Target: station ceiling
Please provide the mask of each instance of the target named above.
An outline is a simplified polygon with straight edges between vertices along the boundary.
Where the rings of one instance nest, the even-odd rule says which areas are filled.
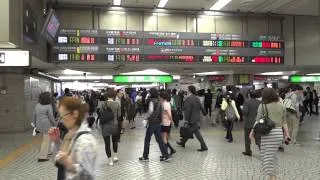
[[[320,7],[319,0],[232,0],[229,4],[222,9],[222,11],[235,11],[248,12],[265,13],[272,12],[270,13],[284,14],[305,15],[309,15],[318,16]],[[210,8],[217,0],[169,0],[165,8],[172,9],[195,10],[209,10]],[[160,0],[122,0],[122,6],[125,7],[150,8],[158,7],[157,6]],[[60,4],[88,5],[100,5],[107,6],[113,4],[113,0],[55,0]]]

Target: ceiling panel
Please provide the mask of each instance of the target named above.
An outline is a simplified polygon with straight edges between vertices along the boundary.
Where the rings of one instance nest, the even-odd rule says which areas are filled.
[[[319,0],[232,0],[227,6],[221,9],[227,11],[235,11],[239,10],[245,12],[258,12],[265,13],[269,12],[285,14],[313,15],[319,15]],[[177,9],[194,10],[200,10],[203,8],[209,11],[210,7],[218,0],[169,0],[165,8]],[[126,7],[135,7],[152,8],[158,5],[160,0],[122,0],[122,5]],[[112,0],[57,0],[61,4],[77,4],[100,5],[107,5],[108,3],[112,5]]]

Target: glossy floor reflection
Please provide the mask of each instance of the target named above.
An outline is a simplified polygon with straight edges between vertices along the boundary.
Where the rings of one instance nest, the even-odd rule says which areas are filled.
[[[158,179],[193,179],[198,180],[202,179],[215,180],[251,180],[268,179],[260,176],[260,168],[259,153],[257,148],[253,147],[254,153],[254,157],[246,157],[241,154],[244,148],[243,139],[243,134],[241,128],[241,123],[236,125],[236,129],[234,133],[235,142],[230,144],[224,140],[224,130],[220,126],[210,127],[208,122],[202,122],[202,132],[209,149],[209,151],[201,153],[196,151],[200,146],[196,139],[188,141],[186,148],[178,147],[174,142],[179,139],[178,129],[173,130],[171,142],[177,150],[170,163],[160,162],[159,159],[160,153],[157,145],[153,137],[151,144],[150,157],[150,162],[146,163],[142,163],[138,161],[138,157],[142,156],[144,135],[144,129],[140,124],[136,130],[127,130],[122,137],[119,149],[119,155],[120,161],[112,167],[107,165],[107,158],[104,151],[104,143],[98,132],[96,132],[99,143],[101,147],[99,151],[99,161],[96,174],[98,180],[113,179],[129,180]],[[320,179],[320,173],[319,168],[320,162],[319,143],[313,140],[320,130],[320,125],[318,117],[307,118],[301,129],[299,137],[301,144],[300,146],[286,146],[285,153],[279,153],[280,173],[278,179],[285,180],[316,180]],[[38,145],[29,149],[16,160],[0,170],[0,180],[39,180],[49,180],[56,179],[56,169],[51,162],[39,163],[36,161],[38,152]]]

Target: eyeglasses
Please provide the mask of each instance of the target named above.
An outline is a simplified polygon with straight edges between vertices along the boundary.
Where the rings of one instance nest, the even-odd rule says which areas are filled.
[[[61,119],[71,114],[73,112],[70,112],[63,115],[60,115],[59,118]]]

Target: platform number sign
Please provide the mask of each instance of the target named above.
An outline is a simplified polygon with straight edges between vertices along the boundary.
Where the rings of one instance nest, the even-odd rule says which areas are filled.
[[[5,63],[5,53],[0,53],[0,63]]]

